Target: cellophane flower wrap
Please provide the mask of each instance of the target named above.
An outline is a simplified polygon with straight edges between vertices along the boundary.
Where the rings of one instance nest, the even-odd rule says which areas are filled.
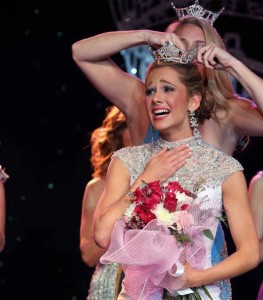
[[[117,262],[121,264],[125,275],[125,286],[129,295],[132,300],[145,299],[157,300],[162,299],[164,288],[171,293],[182,288],[185,282],[182,263],[188,261],[194,269],[202,269],[206,252],[204,240],[204,236],[213,239],[213,235],[209,229],[210,225],[215,219],[220,217],[219,212],[206,205],[206,197],[200,199],[190,192],[182,188],[178,182],[170,182],[166,185],[162,185],[159,180],[148,183],[143,182],[141,186],[134,191],[133,196],[134,199],[122,217],[116,223],[112,233],[110,246],[106,253],[101,257],[101,263],[106,264]]]

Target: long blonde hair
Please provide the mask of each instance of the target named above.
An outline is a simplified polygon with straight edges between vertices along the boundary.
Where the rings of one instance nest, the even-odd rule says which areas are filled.
[[[222,109],[228,112],[229,108],[229,104],[226,100],[233,98],[237,98],[238,96],[235,91],[232,84],[231,78],[228,72],[224,70],[212,70],[206,69],[206,78],[204,78],[204,87],[210,91],[213,96],[215,103],[215,110],[213,116],[216,119],[216,109]],[[166,32],[172,32],[176,33],[177,30],[187,24],[195,25],[202,29],[204,33],[205,39],[206,44],[213,43],[219,47],[225,50],[225,47],[222,39],[215,28],[206,21],[199,19],[195,17],[188,17],[178,21],[174,22],[167,27]]]
[[[124,114],[115,106],[109,106],[106,110],[106,115],[103,121],[101,126],[95,129],[91,134],[90,142],[91,146],[91,156],[90,161],[94,171],[93,172],[92,177],[104,178],[106,174],[109,163],[113,152],[123,147],[122,133],[127,127],[127,125]]]

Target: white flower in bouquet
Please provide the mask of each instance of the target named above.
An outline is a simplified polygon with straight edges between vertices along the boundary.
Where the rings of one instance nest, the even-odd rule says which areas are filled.
[[[176,191],[176,197],[178,201],[177,204],[178,207],[180,207],[180,205],[185,204],[191,204],[193,202],[193,198],[192,196],[188,196],[185,192],[182,192]]]
[[[159,224],[162,224],[168,227],[171,227],[176,221],[176,212],[172,213],[170,211],[163,207],[163,202],[162,202],[158,204],[157,204],[156,208],[151,210],[151,212],[155,215],[157,220]]]

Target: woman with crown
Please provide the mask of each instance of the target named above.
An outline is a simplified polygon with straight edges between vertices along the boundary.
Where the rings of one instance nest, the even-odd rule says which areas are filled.
[[[196,2],[189,7],[181,9],[175,9],[179,20],[169,26],[166,33],[148,30],[136,30],[107,32],[78,41],[72,45],[73,58],[78,66],[90,81],[104,96],[121,110],[126,116],[133,144],[138,145],[143,142],[149,128],[149,124],[144,103],[144,83],[140,79],[125,72],[109,58],[124,49],[144,44],[148,44],[156,48],[163,46],[166,41],[170,41],[180,48],[193,49],[198,42],[200,47],[198,53],[198,64],[203,75],[205,87],[212,95],[212,100],[208,105],[212,106],[213,112],[210,119],[205,121],[199,128],[204,140],[219,148],[231,156],[239,142],[244,136],[263,136],[263,80],[251,71],[241,62],[227,52],[220,36],[212,24],[220,13],[214,13],[203,8]],[[233,89],[230,74],[236,78],[243,86],[254,101],[239,97]],[[176,155],[184,157],[185,150],[181,151]]]
[[[103,248],[108,249],[101,259],[104,264],[115,262],[122,264],[125,275],[118,300],[187,299],[231,299],[231,287],[229,279],[244,273],[257,266],[259,253],[257,236],[247,197],[247,188],[242,166],[237,160],[201,139],[201,135],[198,129],[198,123],[202,124],[213,113],[205,101],[210,101],[211,94],[203,89],[203,78],[193,62],[195,51],[183,51],[168,42],[160,49],[152,52],[156,61],[148,69],[145,82],[145,107],[152,125],[160,134],[157,140],[147,144],[125,148],[114,152],[107,172],[105,188],[97,206],[94,233],[96,242]],[[215,264],[212,263],[211,251],[218,225],[223,216],[224,209],[232,237],[237,250],[231,255]],[[169,168],[158,173],[151,166],[151,159],[159,155],[163,149],[169,150],[183,144],[188,144],[192,154],[181,168],[174,172],[173,165],[177,163],[171,159]]]
[[[263,136],[263,104],[262,93],[263,83],[262,79],[252,72],[241,62],[236,59],[225,50],[223,42],[213,25],[215,20],[219,13],[213,13],[204,9],[195,0],[195,4],[187,8],[176,10],[179,20],[169,26],[166,33],[147,30],[138,30],[109,32],[78,41],[72,46],[73,58],[85,75],[103,95],[119,108],[126,116],[133,144],[138,145],[143,142],[149,127],[149,121],[147,117],[144,101],[144,84],[140,79],[125,72],[109,58],[124,49],[143,44],[149,44],[156,48],[164,45],[166,41],[172,42],[181,48],[192,49],[198,42],[199,46],[197,58],[199,68],[204,78],[204,84],[207,91],[211,95],[210,100],[205,103],[212,112],[210,119],[205,119],[204,123],[199,125],[199,129],[202,135],[202,139],[222,150],[227,154],[232,155],[239,141],[246,135]],[[155,173],[164,172],[164,163],[169,166],[172,153],[174,162],[173,166],[174,171],[183,166],[190,153],[187,145],[181,145],[168,152],[164,150],[158,155],[158,159],[154,160],[156,169],[160,170]],[[214,263],[218,262],[219,256],[216,249],[221,248],[221,257],[226,251],[226,245],[222,244],[224,240],[224,235],[220,225],[215,241],[219,242],[212,248],[212,256]],[[235,77],[244,87],[255,102],[239,97],[234,91],[229,74]]]

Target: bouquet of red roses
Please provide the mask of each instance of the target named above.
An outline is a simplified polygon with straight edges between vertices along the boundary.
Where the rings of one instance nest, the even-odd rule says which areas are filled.
[[[125,285],[131,299],[162,299],[163,289],[167,290],[171,293],[182,288],[185,282],[183,274],[183,269],[182,262],[187,261],[195,268],[202,268],[206,252],[203,236],[213,239],[212,233],[208,228],[215,218],[220,218],[219,212],[214,210],[213,206],[206,205],[206,197],[199,199],[192,193],[182,188],[178,182],[170,182],[166,185],[163,185],[158,181],[148,183],[142,182],[142,185],[134,191],[131,203],[120,220],[116,222],[112,235],[111,242],[108,250],[101,259],[101,263],[108,263],[117,262],[121,264],[125,273]]]
[[[186,234],[186,229],[193,225],[194,221],[194,216],[188,212],[187,208],[192,205],[196,196],[192,193],[182,188],[178,182],[170,182],[165,186],[161,185],[159,181],[150,182],[148,184],[143,181],[141,186],[134,191],[133,196],[134,201],[133,201],[124,214],[124,218],[127,229],[142,229],[152,220],[156,219],[157,223],[165,225],[175,237],[178,242],[183,244],[191,242],[190,236]],[[212,236],[210,231],[208,230],[203,233]]]

